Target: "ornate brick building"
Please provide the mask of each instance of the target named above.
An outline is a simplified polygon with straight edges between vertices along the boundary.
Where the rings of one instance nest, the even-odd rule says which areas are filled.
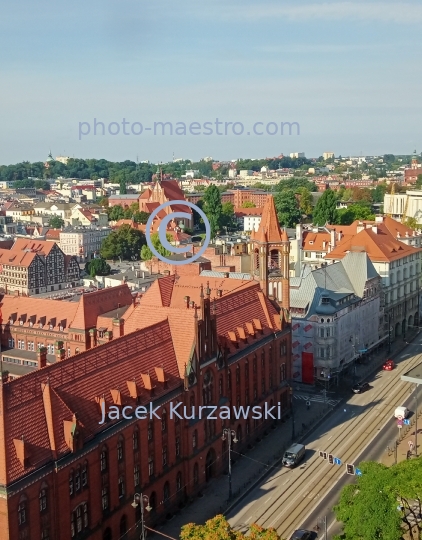
[[[0,523],[4,540],[65,540],[78,539],[110,540],[139,538],[140,511],[131,506],[135,492],[147,495],[152,509],[146,520],[153,523],[171,513],[190,497],[195,495],[210,478],[226,469],[228,457],[227,441],[222,440],[222,428],[229,427],[237,433],[236,451],[240,451],[270,428],[276,419],[254,418],[249,412],[237,418],[208,417],[223,406],[275,408],[276,418],[288,414],[290,398],[288,382],[291,377],[291,334],[289,325],[257,281],[214,277],[169,275],[156,281],[144,295],[139,305],[132,305],[120,320],[122,337],[17,379],[0,384]],[[144,405],[149,411],[150,403],[159,415],[140,419],[126,412]],[[123,414],[100,424],[103,410],[109,412],[118,409]],[[181,420],[170,411],[177,402],[187,409]],[[41,357],[46,351],[42,349],[37,353]]]

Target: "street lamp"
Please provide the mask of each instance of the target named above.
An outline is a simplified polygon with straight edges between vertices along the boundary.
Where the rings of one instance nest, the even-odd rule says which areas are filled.
[[[153,509],[150,505],[149,497],[145,495],[136,493],[134,495],[134,499],[131,506],[136,509],[140,504],[141,514],[141,534],[140,539],[145,540],[146,536],[145,532],[144,511],[144,503],[148,504],[145,508],[149,513]]]
[[[228,442],[228,454],[229,462],[228,460],[229,466],[228,472],[229,488],[229,501],[232,497],[232,493],[231,470],[231,448],[232,442],[237,444],[238,440],[235,431],[229,428],[224,428],[223,431],[222,440],[227,440]]]

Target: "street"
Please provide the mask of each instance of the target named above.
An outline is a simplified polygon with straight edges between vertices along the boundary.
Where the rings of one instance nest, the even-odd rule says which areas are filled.
[[[244,532],[250,524],[255,522],[265,527],[274,527],[282,538],[289,538],[295,529],[303,527],[313,530],[319,519],[327,516],[328,539],[341,529],[335,521],[330,508],[336,503],[343,484],[354,479],[345,473],[346,463],[357,464],[361,461],[370,459],[377,460],[385,450],[389,441],[396,437],[398,429],[392,414],[396,406],[409,403],[409,409],[413,410],[409,394],[410,383],[401,382],[400,375],[422,362],[422,355],[416,353],[421,350],[421,336],[417,336],[416,340],[398,354],[396,370],[390,371],[379,371],[368,379],[371,387],[368,391],[362,394],[354,395],[321,424],[305,441],[307,451],[304,461],[295,469],[280,468],[247,496],[239,507],[235,507],[228,515],[231,525]],[[332,465],[318,455],[320,450],[329,453],[342,460],[340,466]],[[323,531],[320,531],[319,538],[324,538]]]

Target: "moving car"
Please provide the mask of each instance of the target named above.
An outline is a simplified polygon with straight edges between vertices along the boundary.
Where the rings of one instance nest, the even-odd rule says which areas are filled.
[[[384,364],[383,366],[383,370],[385,370],[390,371],[394,369],[395,365],[394,361],[392,359],[388,359]]]
[[[289,467],[295,467],[303,458],[305,454],[306,450],[305,445],[296,443],[286,450],[283,457],[282,462],[283,465]]]
[[[315,536],[313,532],[311,531],[306,530],[302,529],[299,529],[294,532],[290,539],[291,540],[312,540]]]
[[[352,387],[352,391],[356,394],[359,394],[368,390],[370,387],[369,383],[365,382],[361,382],[356,384]]]
[[[400,407],[396,407],[394,414],[395,418],[401,417],[401,419],[407,418],[407,417],[409,414],[409,410],[404,406],[398,406]]]

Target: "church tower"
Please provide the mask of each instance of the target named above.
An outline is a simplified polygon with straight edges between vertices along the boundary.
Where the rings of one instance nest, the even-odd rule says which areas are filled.
[[[258,280],[264,293],[270,298],[276,300],[279,305],[286,310],[290,309],[289,257],[290,251],[290,243],[287,235],[286,230],[281,230],[278,219],[273,197],[269,195],[263,209],[262,217],[258,231],[251,234],[251,273],[254,279]]]

